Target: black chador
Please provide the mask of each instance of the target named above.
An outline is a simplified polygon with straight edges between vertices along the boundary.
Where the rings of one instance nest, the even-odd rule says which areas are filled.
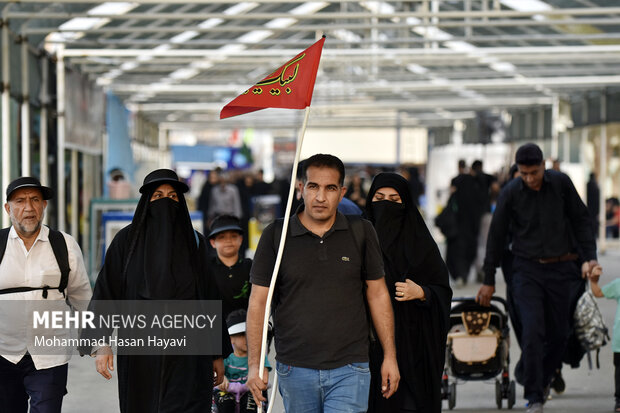
[[[398,390],[390,399],[383,398],[381,392],[381,366],[383,355],[379,341],[371,344],[370,358],[371,374],[371,385],[368,412],[426,412],[439,413],[441,409],[441,379],[443,368],[452,292],[449,286],[448,272],[435,242],[429,232],[413,200],[407,181],[399,175],[392,173],[383,173],[375,177],[368,194],[366,206],[368,217],[374,224],[383,254],[386,274],[386,283],[392,299],[395,321],[395,338],[397,357],[401,378]],[[423,288],[425,295],[425,300],[395,301],[395,283],[410,279]],[[399,194],[403,203],[384,201],[372,202],[376,190],[386,187],[394,188]]]
[[[170,170],[157,170],[148,175],[140,191],[142,195],[131,224],[123,229],[116,235],[107,251],[104,265],[97,279],[92,300],[176,300],[219,299],[217,289],[207,277],[207,258],[205,238],[193,229],[183,193],[187,191],[187,186],[179,181],[175,173]],[[120,407],[121,412],[201,412],[210,411],[213,379],[212,356],[184,356],[158,355],[144,356],[118,355],[117,361]],[[163,184],[170,184],[177,191],[177,199],[162,196],[152,200],[154,192]],[[224,358],[232,351],[227,332],[222,331],[222,349]]]

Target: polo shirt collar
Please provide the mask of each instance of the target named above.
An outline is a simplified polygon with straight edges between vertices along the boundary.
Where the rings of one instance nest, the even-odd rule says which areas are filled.
[[[216,264],[220,264],[224,266],[228,267],[227,265],[223,263],[217,254],[217,252],[214,256]],[[241,262],[243,258],[242,258],[240,254],[239,254],[237,262],[233,265],[233,267]]]
[[[306,233],[311,233],[311,231],[304,227],[299,218],[298,214],[305,209],[303,202],[297,209],[294,214],[290,219],[290,223],[289,230],[292,237],[300,236]],[[326,232],[325,236],[329,235],[336,230],[348,230],[348,225],[347,218],[341,213],[338,210],[336,214],[336,219],[332,228]]]

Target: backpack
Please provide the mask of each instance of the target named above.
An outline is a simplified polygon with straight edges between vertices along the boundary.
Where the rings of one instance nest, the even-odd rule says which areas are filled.
[[[446,239],[452,239],[458,235],[458,220],[457,215],[458,207],[453,193],[449,199],[446,205],[443,209],[440,214],[435,217],[435,224],[440,230]]]
[[[587,352],[589,368],[592,369],[592,362],[590,352],[596,350],[596,362],[597,368],[600,368],[599,357],[600,348],[606,344],[609,339],[608,330],[604,323],[603,318],[589,287],[581,296],[577,302],[574,314],[574,324],[575,334],[583,349]]]
[[[55,257],[61,272],[61,277],[59,286],[57,288],[61,294],[65,297],[65,291],[67,287],[70,269],[68,255],[68,249],[64,237],[60,231],[57,231],[50,228],[49,231],[49,240]],[[14,287],[12,288],[0,289],[0,294],[5,294],[31,291],[36,290],[43,290],[42,295],[44,299],[47,299],[48,291],[51,287],[46,285],[42,287]],[[0,230],[0,262],[2,261],[7,245],[10,228],[5,228]]]

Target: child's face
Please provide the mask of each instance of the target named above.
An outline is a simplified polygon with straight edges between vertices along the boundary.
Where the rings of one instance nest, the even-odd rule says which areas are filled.
[[[242,243],[243,236],[235,231],[225,231],[216,235],[209,240],[213,248],[216,249],[218,256],[223,257],[232,257],[238,254],[240,248]]]
[[[242,353],[247,353],[247,342],[245,333],[241,333],[230,336],[231,342],[235,350]]]

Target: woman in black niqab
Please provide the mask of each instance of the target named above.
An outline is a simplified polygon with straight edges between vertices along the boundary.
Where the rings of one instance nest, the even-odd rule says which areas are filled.
[[[93,300],[196,300],[219,299],[219,294],[214,284],[206,276],[207,258],[205,237],[194,231],[183,193],[189,189],[172,170],[161,169],[152,172],[145,178],[144,185],[140,188],[141,196],[131,224],[123,229],[116,235],[106,253],[105,262],[95,284]],[[214,358],[210,356],[194,355],[117,355],[120,412],[202,412],[211,410]],[[222,339],[222,356],[226,357],[232,350],[229,337],[223,324]],[[106,377],[99,364],[98,371]]]
[[[397,392],[389,399],[382,398],[381,389],[381,364],[383,357],[380,344],[376,342],[371,343],[370,357],[371,383],[368,412],[378,413],[421,412],[437,413],[441,411],[441,377],[443,371],[452,292],[449,283],[449,275],[439,250],[413,200],[408,183],[403,177],[394,173],[380,173],[373,181],[367,197],[366,210],[367,217],[374,225],[383,254],[386,274],[385,280],[392,299],[395,321],[395,337],[397,356],[401,378]]]

